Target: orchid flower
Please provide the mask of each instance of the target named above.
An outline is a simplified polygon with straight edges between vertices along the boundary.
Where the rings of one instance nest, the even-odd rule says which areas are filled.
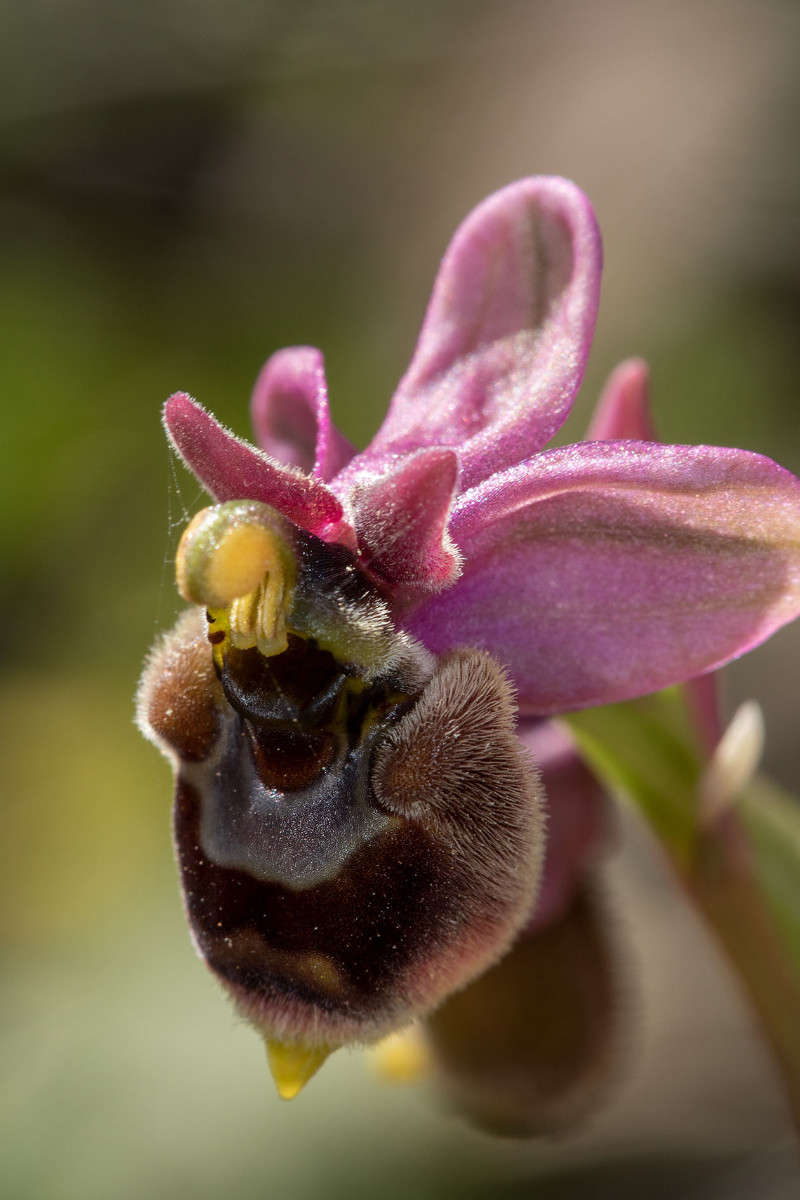
[[[189,924],[196,947],[243,1015],[264,1035],[280,1094],[293,1096],[332,1050],[349,1043],[369,1043],[426,1016],[443,1059],[449,1054],[446,1014],[484,986],[491,1005],[493,972],[531,952],[535,977],[556,929],[581,927],[576,944],[600,945],[582,882],[602,840],[602,806],[596,784],[543,717],[636,697],[707,672],[757,644],[800,612],[800,481],[772,461],[744,450],[604,438],[546,450],[570,412],[589,354],[598,304],[602,246],[591,205],[574,183],[534,177],[510,185],[484,201],[461,225],[443,259],[414,356],[371,445],[358,454],[330,421],[322,355],[308,346],[282,350],[270,357],[255,386],[251,414],[260,449],[235,437],[185,393],[169,398],[163,415],[170,444],[214,499],[184,531],[176,562],[179,591],[191,608],[151,654],[138,694],[139,727],[171,760],[176,776],[175,839]],[[573,953],[556,950],[551,991],[574,974]],[[542,880],[548,806],[552,842]],[[574,786],[562,782],[572,770],[584,771]],[[489,1124],[505,1115],[482,1105]]]

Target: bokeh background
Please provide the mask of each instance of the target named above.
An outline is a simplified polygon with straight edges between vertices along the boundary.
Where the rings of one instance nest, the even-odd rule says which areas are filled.
[[[798,1172],[779,1089],[729,978],[639,829],[624,821],[610,883],[630,1001],[631,1040],[607,1106],[578,1133],[541,1146],[495,1141],[468,1130],[439,1106],[428,1084],[392,1089],[376,1080],[362,1056],[339,1054],[292,1106],[275,1098],[257,1038],[235,1021],[191,949],[183,925],[169,843],[170,772],[132,728],[132,694],[146,647],[175,614],[171,561],[182,520],[200,501],[196,485],[169,457],[159,425],[159,404],[174,389],[188,390],[244,435],[250,387],[264,358],[282,344],[311,343],[325,349],[335,419],[358,445],[368,440],[409,357],[439,257],[457,223],[485,194],[526,173],[570,175],[593,197],[604,233],[607,263],[597,340],[581,401],[566,433],[578,438],[604,376],[621,356],[642,353],[652,361],[656,415],[665,440],[747,445],[800,472],[800,253],[796,127],[800,12],[792,0],[492,0],[3,0],[0,10],[0,297],[2,618],[0,861],[0,1195],[18,1200],[402,1197],[735,1197],[792,1195]],[[755,695],[768,714],[768,766],[788,786],[799,788],[797,677],[800,631],[790,629],[728,672],[729,703]]]

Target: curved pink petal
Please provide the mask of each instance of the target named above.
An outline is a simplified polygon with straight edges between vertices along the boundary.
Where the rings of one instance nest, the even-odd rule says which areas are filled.
[[[449,529],[465,556],[464,574],[451,589],[409,613],[405,624],[436,654],[458,644],[483,646],[508,665],[524,712],[545,714],[614,701],[650,692],[715,667],[755,645],[800,612],[800,481],[770,460],[744,451],[631,442],[592,442],[551,451],[472,490],[457,501]]]
[[[645,361],[636,357],[621,362],[609,376],[594,411],[585,440],[631,439],[645,441],[659,441],[650,409],[649,367]],[[713,672],[696,676],[684,683],[686,698],[693,716],[694,724],[707,755],[712,753],[723,733],[718,692],[717,678]]]
[[[601,393],[588,428],[585,441],[622,440],[658,441],[650,408],[649,367],[643,359],[631,358],[620,363],[611,373]]]
[[[458,457],[452,449],[435,448],[420,450],[402,460],[397,470],[355,487],[350,497],[354,518],[354,524],[364,563],[383,579],[397,587],[404,586],[427,591],[439,591],[453,582],[460,573],[461,559],[446,530],[459,473]]]
[[[584,194],[570,181],[545,177],[520,180],[489,197],[461,224],[441,264],[412,363],[393,400],[386,419],[361,461],[430,444],[457,447],[462,465],[462,489],[471,486],[493,473],[526,458],[546,444],[565,420],[583,375],[595,323],[601,266],[601,243],[592,208]]]
[[[323,355],[316,348],[300,346],[279,350],[267,360],[256,381],[251,402],[251,415],[257,442],[271,457],[282,463],[297,467],[317,478],[328,481],[348,463],[355,453],[355,449],[330,420]]]
[[[270,505],[301,527],[328,541],[339,541],[354,547],[354,538],[340,502],[324,484],[293,468],[282,465],[226,430],[192,398],[183,393],[176,393],[165,403],[163,418],[169,440],[181,459],[216,500],[245,499],[259,500]]]
[[[518,735],[540,768],[545,788],[547,811],[547,837],[542,879],[535,909],[525,932],[540,931],[565,914],[586,879],[587,874],[603,856],[609,845],[611,825],[611,804],[599,782],[580,758],[568,733],[561,725],[552,721],[523,720],[518,729]]]

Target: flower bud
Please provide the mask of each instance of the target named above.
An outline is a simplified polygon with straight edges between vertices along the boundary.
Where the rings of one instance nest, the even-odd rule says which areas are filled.
[[[521,936],[508,954],[494,967],[444,1003],[426,1022],[427,1040],[437,1074],[453,1105],[480,1127],[502,1135],[526,1137],[554,1132],[580,1118],[606,1086],[617,1061],[617,979],[602,906],[590,890],[581,892],[566,913],[546,929]]]

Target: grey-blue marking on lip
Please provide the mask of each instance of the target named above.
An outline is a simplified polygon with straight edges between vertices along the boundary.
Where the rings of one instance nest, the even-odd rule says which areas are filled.
[[[258,879],[301,890],[335,878],[345,862],[360,846],[389,827],[393,819],[379,810],[371,799],[369,780],[373,742],[378,731],[372,731],[354,751],[348,751],[346,736],[339,737],[335,757],[308,786],[288,793],[265,786],[258,775],[240,717],[228,718],[216,755],[200,764],[183,764],[182,772],[201,797],[200,841],[205,855],[218,866],[244,871]]]

